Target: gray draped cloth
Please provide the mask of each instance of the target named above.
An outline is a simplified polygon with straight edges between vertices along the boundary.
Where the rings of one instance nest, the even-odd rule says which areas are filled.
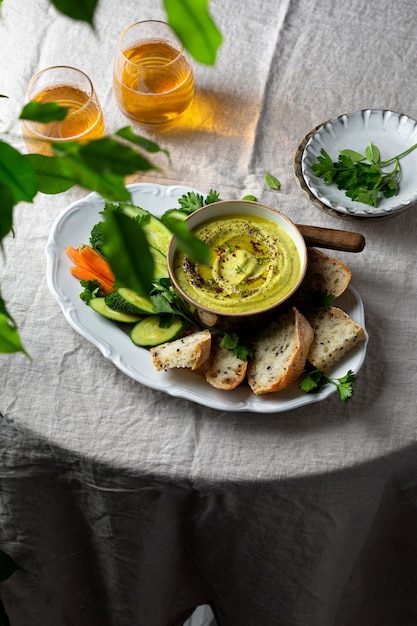
[[[33,204],[19,204],[14,215],[15,236],[7,239],[0,269],[1,292],[16,320],[31,361],[21,354],[0,356],[0,548],[13,556],[23,569],[0,585],[0,595],[14,626],[181,626],[199,605],[211,605],[219,626],[410,626],[417,623],[417,447],[415,338],[417,333],[416,213],[414,207],[388,221],[343,222],[315,208],[302,194],[293,176],[293,159],[299,143],[313,127],[340,114],[365,108],[387,108],[417,118],[416,83],[416,3],[412,0],[343,3],[330,0],[212,0],[209,8],[224,37],[215,68],[194,64],[197,89],[192,111],[175,130],[150,136],[170,151],[173,166],[134,177],[133,181],[219,190],[223,198],[240,198],[248,193],[279,209],[297,223],[355,230],[366,236],[366,248],[359,254],[337,253],[352,269],[352,283],[363,299],[370,341],[351,402],[343,404],[336,394],[321,402],[280,413],[244,413],[214,409],[152,389],[127,377],[69,325],[47,287],[45,245],[57,213],[87,193],[77,187],[59,196],[38,195]],[[91,77],[98,93],[109,132],[128,124],[117,108],[112,90],[112,64],[118,36],[126,25],[141,19],[164,18],[163,3],[100,0],[95,30],[59,15],[48,1],[5,0],[0,21],[1,61],[0,81],[2,129],[10,129],[9,140],[22,149],[17,119],[30,75],[48,65],[67,64],[79,67]],[[267,190],[263,177],[268,170],[282,181],[280,192]]]

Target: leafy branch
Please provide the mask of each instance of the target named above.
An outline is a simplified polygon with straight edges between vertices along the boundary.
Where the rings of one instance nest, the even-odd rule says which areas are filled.
[[[300,389],[307,393],[318,393],[326,384],[333,384],[337,389],[340,397],[343,402],[347,403],[353,395],[353,384],[356,380],[356,376],[351,369],[349,370],[346,375],[340,378],[333,378],[327,377],[321,370],[314,370],[308,374],[300,381],[298,385]]]
[[[13,231],[13,208],[20,202],[32,203],[39,192],[47,194],[56,194],[64,192],[77,184],[88,190],[98,192],[103,198],[114,201],[130,201],[131,197],[125,185],[125,176],[140,171],[146,171],[159,168],[147,158],[146,153],[153,155],[160,152],[169,157],[167,151],[160,148],[157,144],[134,133],[131,127],[125,127],[110,136],[90,141],[89,143],[69,142],[64,144],[52,143],[52,155],[23,154],[4,141],[0,141],[0,191],[2,200],[0,210],[0,247],[4,238]],[[9,353],[21,351],[27,354],[21,343],[17,327],[0,293],[0,353]],[[62,119],[65,108],[58,105],[38,104],[23,108],[20,119],[45,122]]]
[[[363,154],[350,149],[344,149],[339,152],[338,161],[334,162],[327,152],[322,148],[316,162],[312,166],[312,170],[315,175],[323,178],[325,185],[336,184],[339,189],[345,191],[345,195],[351,199],[368,205],[375,208],[377,207],[381,198],[389,198],[398,194],[401,177],[401,170],[400,159],[417,148],[417,143],[399,154],[382,162],[380,151],[378,147],[370,143]],[[394,163],[393,169],[387,173],[383,168],[390,164]]]

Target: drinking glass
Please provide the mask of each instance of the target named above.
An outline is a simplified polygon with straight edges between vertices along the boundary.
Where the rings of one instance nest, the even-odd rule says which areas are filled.
[[[151,127],[166,124],[184,113],[191,103],[194,95],[194,81],[193,70],[182,45],[169,25],[160,21],[148,20],[136,23],[126,28],[120,36],[114,68],[113,81],[114,92],[119,107],[125,116],[135,124]]]
[[[68,112],[65,120],[45,123],[23,120],[22,125],[23,137],[29,151],[46,155],[52,154],[50,142],[56,143],[75,140],[81,142],[102,137],[104,133],[104,122],[101,108],[91,80],[85,73],[78,69],[67,66],[55,66],[44,69],[33,76],[30,81],[27,90],[27,99],[30,101],[34,100],[41,103],[56,102],[62,106],[68,107]]]

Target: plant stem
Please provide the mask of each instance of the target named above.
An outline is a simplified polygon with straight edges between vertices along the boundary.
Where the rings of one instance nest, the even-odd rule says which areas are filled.
[[[398,160],[405,156],[417,148],[417,143],[412,146],[401,153],[385,161],[380,162],[379,165],[381,166],[385,166],[396,160]]]

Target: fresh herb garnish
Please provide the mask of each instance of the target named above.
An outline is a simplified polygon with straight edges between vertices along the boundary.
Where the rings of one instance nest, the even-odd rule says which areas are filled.
[[[265,182],[268,188],[274,190],[279,190],[281,186],[281,182],[275,176],[268,172],[265,175]]]
[[[192,191],[182,195],[179,199],[178,202],[182,211],[184,211],[189,214],[202,207],[219,201],[219,193],[214,190],[210,190],[208,194],[205,199],[202,195]]]
[[[196,325],[196,321],[173,289],[171,281],[169,278],[162,278],[153,283],[150,293],[150,298],[155,309],[155,313],[166,314],[171,316],[176,315],[181,317],[191,325]]]
[[[336,184],[339,189],[345,191],[346,196],[355,201],[363,203],[376,208],[381,198],[389,198],[398,194],[401,175],[400,159],[417,148],[417,143],[403,152],[387,160],[382,161],[380,151],[378,147],[370,143],[363,154],[353,150],[347,149],[339,151],[338,161],[334,163],[327,152],[322,148],[316,162],[312,166],[312,170],[315,175],[323,178],[325,185]],[[382,168],[394,163],[393,169],[386,173]]]
[[[101,285],[98,280],[81,280],[79,284],[83,287],[83,291],[80,293],[80,297],[83,301],[88,302],[93,298],[99,297],[104,295]]]
[[[242,339],[237,333],[233,332],[217,331],[224,335],[223,336],[220,342],[220,346],[227,349],[231,350],[235,355],[238,359],[244,360],[249,359],[253,357],[253,351],[251,347],[246,343]]]
[[[316,393],[321,390],[322,387],[327,384],[331,384],[335,385],[338,391],[339,395],[343,402],[347,403],[352,396],[353,392],[353,384],[356,380],[356,376],[351,369],[349,370],[346,375],[340,378],[329,378],[324,373],[319,370],[314,370],[305,376],[298,384],[299,388],[308,393]]]

